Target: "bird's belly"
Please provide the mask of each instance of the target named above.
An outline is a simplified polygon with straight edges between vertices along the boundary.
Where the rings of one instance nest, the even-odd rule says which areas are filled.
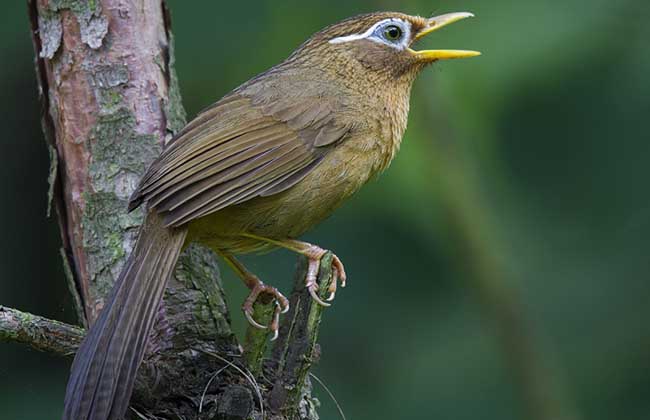
[[[283,192],[266,197],[257,197],[241,204],[220,210],[190,223],[189,240],[199,242],[216,250],[232,253],[244,253],[265,251],[274,248],[266,243],[244,236],[246,233],[262,237],[278,239],[296,238],[326,218],[347,198],[359,189],[372,176],[372,165],[355,154],[354,162],[346,157],[352,156],[343,149],[329,153],[322,162],[295,185]]]

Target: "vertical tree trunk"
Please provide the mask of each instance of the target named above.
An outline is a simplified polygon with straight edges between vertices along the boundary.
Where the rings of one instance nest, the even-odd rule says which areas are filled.
[[[87,327],[95,320],[132,247],[143,216],[141,211],[126,213],[127,201],[142,173],[161,150],[167,140],[185,124],[185,118],[173,65],[174,57],[169,15],[163,0],[28,0],[43,111],[43,127],[52,155],[50,199],[57,212],[63,244],[62,253],[70,287],[82,325]],[[182,256],[167,290],[145,359],[140,369],[129,415],[139,418],[317,419],[306,374],[317,353],[315,341],[320,314],[309,317],[311,301],[303,299],[290,316],[299,328],[284,328],[279,342],[286,348],[263,369],[269,384],[259,384],[242,361],[240,348],[232,332],[214,253],[192,245]],[[261,352],[249,349],[254,356],[255,371],[262,373]],[[304,329],[298,348],[289,352],[294,336],[300,328]],[[306,293],[298,281],[293,300],[297,303]],[[324,270],[320,275],[325,284],[332,274]],[[258,334],[251,346],[261,346]]]

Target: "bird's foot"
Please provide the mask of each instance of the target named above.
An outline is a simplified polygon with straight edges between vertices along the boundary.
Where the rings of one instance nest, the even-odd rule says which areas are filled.
[[[346,275],[344,267],[341,261],[336,255],[332,254],[332,272],[333,278],[328,288],[329,296],[325,301],[318,295],[319,287],[317,280],[320,267],[321,259],[328,251],[316,245],[293,239],[284,239],[282,240],[267,238],[248,233],[243,235],[244,236],[255,239],[288,249],[305,256],[308,258],[308,272],[305,281],[305,285],[314,301],[323,306],[330,306],[329,302],[334,299],[339,281],[342,288],[346,286]]]
[[[255,282],[248,297],[245,300],[242,306],[242,309],[246,318],[251,325],[260,329],[268,329],[273,333],[271,340],[275,340],[278,336],[279,330],[279,318],[281,313],[286,313],[289,309],[289,301],[277,288],[267,285],[255,277]],[[267,326],[258,323],[253,317],[253,306],[261,294],[265,294],[271,297],[275,305],[274,313],[271,323]]]
[[[308,268],[305,285],[314,301],[323,306],[330,306],[330,302],[334,299],[337,289],[337,284],[339,280],[341,287],[346,287],[346,275],[344,267],[341,261],[336,255],[332,254],[332,273],[333,277],[328,289],[329,295],[325,302],[318,295],[319,287],[317,279],[320,268],[321,259],[328,251],[315,245],[310,244],[306,244],[307,246],[300,252],[308,258]]]

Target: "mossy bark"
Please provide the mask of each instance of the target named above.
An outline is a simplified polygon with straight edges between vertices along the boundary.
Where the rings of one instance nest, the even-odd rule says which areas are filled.
[[[164,0],[28,0],[42,108],[43,130],[52,155],[49,199],[61,226],[62,250],[67,280],[83,328],[93,323],[132,248],[143,216],[141,211],[127,212],[127,201],[143,171],[186,122],[174,69],[173,38],[170,31],[170,19]],[[285,357],[266,363],[264,373],[274,386],[258,385],[233,334],[215,255],[209,250],[193,245],[185,251],[167,288],[138,377],[128,416],[136,418],[239,419],[318,419],[306,375],[313,361],[320,311],[304,318],[288,317],[278,342],[286,347],[282,354],[298,355],[287,364]],[[0,339],[24,342],[43,350],[66,354],[73,352],[83,333],[83,329],[0,307]],[[260,373],[266,343],[257,339],[250,367]],[[290,391],[279,406],[276,397],[272,412],[262,412],[278,386]],[[294,296],[297,311],[303,311],[308,294],[297,280]],[[301,337],[296,348],[291,350],[296,331],[310,331],[307,344]],[[323,282],[332,273],[321,272]],[[305,276],[304,264],[297,275]]]
[[[35,315],[0,306],[0,341],[11,341],[26,344],[37,350],[63,355],[70,355],[74,353],[84,337],[84,329],[63,323],[51,320]]]
[[[304,276],[307,272],[307,258],[300,259],[294,282],[294,288],[290,300],[290,310],[282,323],[278,340],[273,349],[272,356],[273,369],[276,379],[270,394],[269,403],[272,410],[281,411],[289,407],[299,407],[304,414],[315,410],[317,402],[304,393],[305,386],[309,383],[308,374],[312,364],[316,363],[320,357],[320,348],[317,343],[317,339],[322,315],[325,308],[314,301],[305,286]],[[332,270],[332,254],[328,252],[323,256],[318,277],[320,298],[326,299],[329,294],[327,290],[331,282],[335,281]]]

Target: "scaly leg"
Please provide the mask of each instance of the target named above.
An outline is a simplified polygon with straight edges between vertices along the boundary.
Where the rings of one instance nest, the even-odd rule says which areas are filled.
[[[242,309],[249,323],[257,328],[264,329],[269,328],[273,334],[272,341],[278,337],[279,325],[279,317],[281,313],[286,313],[289,309],[289,300],[274,287],[265,284],[255,275],[246,269],[246,267],[231,254],[220,252],[220,254],[228,264],[243,281],[251,291],[249,295],[245,300],[242,306]],[[274,298],[276,306],[271,324],[268,327],[260,324],[253,319],[253,305],[261,293],[268,294]]]
[[[305,285],[313,299],[319,304],[323,306],[331,306],[323,300],[318,296],[318,285],[316,281],[320,267],[320,261],[327,250],[306,242],[290,239],[280,240],[265,238],[250,234],[245,234],[245,236],[273,244],[293,251],[308,257],[308,270]],[[346,274],[343,264],[337,256],[333,254],[332,264],[334,277],[328,289],[330,294],[326,301],[333,301],[337,288],[337,281],[340,280],[342,288],[346,286]]]

